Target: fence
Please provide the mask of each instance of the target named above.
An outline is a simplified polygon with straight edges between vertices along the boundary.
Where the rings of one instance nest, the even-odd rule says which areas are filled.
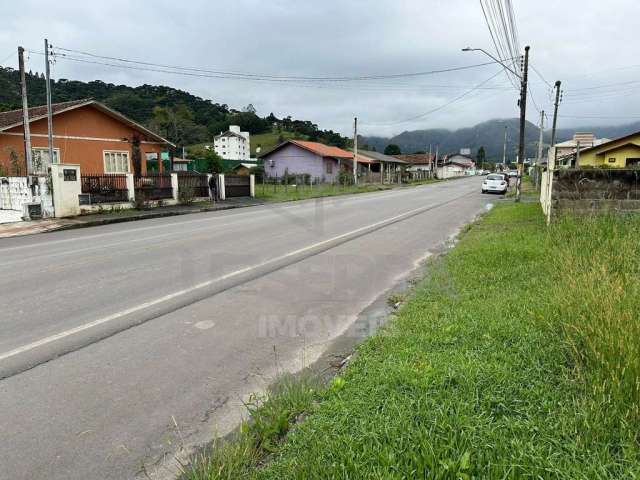
[[[134,186],[136,199],[152,200],[169,199],[173,198],[173,191],[170,174],[158,174],[155,173],[137,176],[134,176]]]
[[[241,197],[250,196],[251,189],[250,184],[251,181],[249,176],[231,175],[224,175],[225,188],[225,192],[226,198],[233,197]]]
[[[178,172],[178,186],[179,190],[193,191],[193,197],[208,197],[209,195],[208,175],[195,172]]]
[[[125,202],[129,200],[129,195],[126,178],[126,175],[120,174],[81,174],[81,190],[83,194],[89,194],[91,203]]]

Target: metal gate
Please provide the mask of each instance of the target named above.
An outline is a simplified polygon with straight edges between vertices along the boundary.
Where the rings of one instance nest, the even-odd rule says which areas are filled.
[[[227,198],[234,197],[250,197],[250,176],[232,175],[224,175],[225,191],[225,195]]]

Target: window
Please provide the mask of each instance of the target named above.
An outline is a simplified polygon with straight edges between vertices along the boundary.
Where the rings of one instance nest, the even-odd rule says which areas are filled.
[[[331,161],[327,161],[326,164],[326,173],[328,174],[332,174],[332,166],[333,166]]]
[[[611,163],[616,163],[616,158],[612,157],[608,159],[608,162]]]
[[[129,173],[129,152],[109,151],[104,151],[104,173]]]
[[[48,148],[32,148],[32,173],[46,173],[51,162],[49,158],[49,153]],[[60,154],[59,149],[55,148],[53,152],[54,161],[53,163],[59,163]]]

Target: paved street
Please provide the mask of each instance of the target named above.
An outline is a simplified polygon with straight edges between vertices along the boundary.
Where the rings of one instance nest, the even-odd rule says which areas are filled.
[[[363,310],[402,279],[424,258],[497,198],[480,195],[480,177],[476,177],[407,189],[158,219],[0,240],[0,422],[3,432],[0,444],[0,479],[121,479],[147,475],[160,479],[170,474],[170,458],[178,448],[203,444],[216,433],[226,433],[237,423],[243,397],[268,385],[279,372],[298,370],[314,361],[329,342],[344,333]]]

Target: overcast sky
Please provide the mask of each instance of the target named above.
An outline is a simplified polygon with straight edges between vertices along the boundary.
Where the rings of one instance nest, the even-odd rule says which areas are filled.
[[[354,76],[417,72],[482,63],[488,60],[479,52],[460,52],[464,46],[491,49],[492,44],[478,0],[226,0],[137,1],[115,0],[100,3],[77,0],[3,2],[1,7],[3,24],[0,34],[0,63],[17,68],[16,46],[41,50],[45,36],[56,46],[154,63],[239,72],[297,76]],[[261,116],[269,113],[314,121],[322,127],[350,134],[353,117],[358,115],[361,133],[387,135],[413,129],[466,127],[491,118],[517,117],[517,92],[496,64],[452,73],[388,80],[300,84],[191,77],[165,73],[120,69],[60,59],[54,66],[53,77],[86,80],[96,79],[135,86],[146,83],[169,85],[238,109],[252,102]],[[640,84],[640,61],[637,57],[640,4],[637,0],[513,0],[521,46],[531,44],[531,62],[547,81],[562,80],[565,92],[559,127],[625,123],[640,119],[640,95],[633,92]],[[530,74],[533,98],[540,108],[552,112],[550,89],[533,70]],[[482,88],[431,114],[422,115],[447,103],[494,75]],[[26,68],[42,72],[44,61],[41,56],[30,54]],[[530,102],[527,118],[537,124],[539,115]],[[589,89],[616,83],[624,84]]]

